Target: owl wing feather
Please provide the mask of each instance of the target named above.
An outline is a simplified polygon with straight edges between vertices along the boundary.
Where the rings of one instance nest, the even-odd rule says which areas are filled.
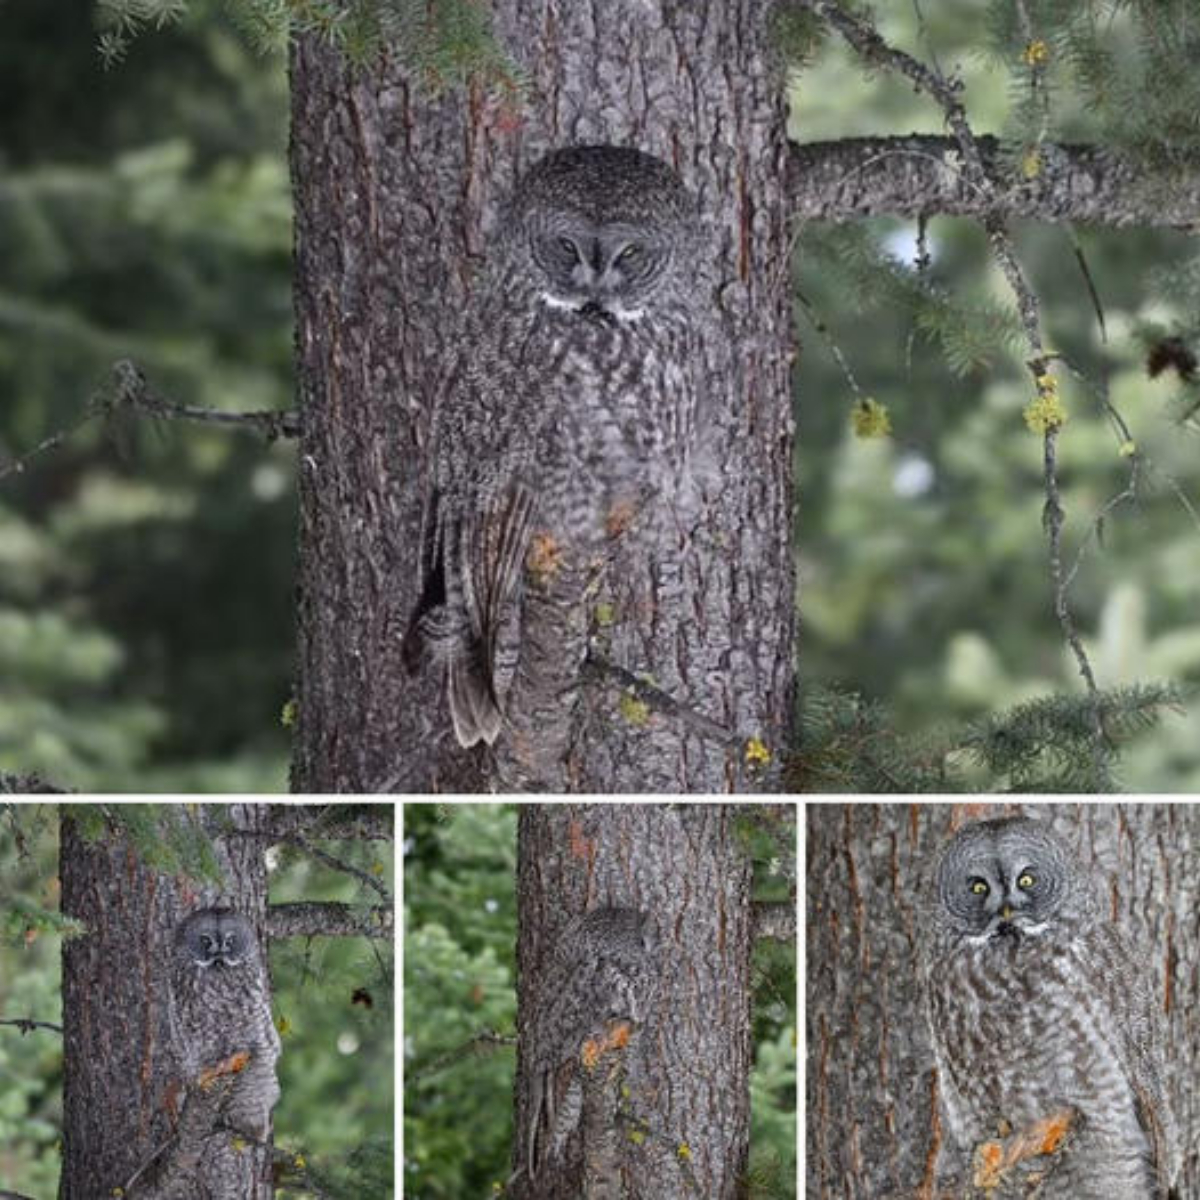
[[[1174,1130],[1164,1082],[1163,1053],[1157,1025],[1151,1014],[1154,1001],[1149,983],[1150,965],[1113,925],[1100,925],[1096,927],[1095,956],[1090,968],[1106,982],[1107,1005],[1096,1005],[1092,1015],[1106,1044],[1121,1068],[1133,1096],[1135,1115],[1147,1139],[1148,1154],[1156,1181],[1154,1200],[1165,1200],[1177,1169]]]

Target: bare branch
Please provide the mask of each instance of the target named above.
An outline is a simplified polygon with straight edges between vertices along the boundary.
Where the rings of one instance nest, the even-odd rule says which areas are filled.
[[[617,664],[612,663],[593,654],[584,661],[584,673],[598,679],[616,683],[653,710],[669,718],[675,719],[701,737],[732,748],[742,746],[743,740],[739,735],[686,706],[640,676]]]
[[[387,905],[391,906],[391,896],[387,888],[381,881],[362,869],[314,845],[305,837],[297,833],[285,836],[282,840],[301,849],[315,859],[331,869],[351,876],[357,879],[365,886],[375,891]]]
[[[975,138],[989,188],[982,190],[964,174],[957,138],[915,134],[895,137],[865,137],[789,145],[788,190],[794,213],[804,219],[842,223],[866,217],[939,215],[980,218],[992,212],[1014,219],[1121,227],[1192,228],[1200,221],[1200,170],[1169,182],[1147,176],[1145,167],[1106,148],[1077,144],[1041,143],[1038,174],[1029,179],[1004,154],[1001,143],[991,135]]]
[[[160,418],[246,428],[262,435],[272,442],[280,437],[295,438],[300,436],[301,428],[299,413],[286,410],[271,410],[244,412],[231,412],[185,405],[168,399],[151,387],[142,370],[130,360],[120,360],[112,366],[113,394],[110,403],[114,410],[126,408]]]
[[[301,432],[300,415],[294,411],[265,410],[239,413],[191,406],[169,400],[150,386],[142,370],[130,360],[120,360],[112,365],[109,387],[90,397],[77,420],[45,438],[27,452],[0,466],[0,479],[23,472],[31,460],[60,446],[75,432],[93,420],[110,418],[116,413],[127,411],[160,418],[248,429],[273,441],[279,438],[298,438]]]
[[[0,794],[24,795],[29,794],[66,794],[71,790],[54,785],[38,775],[20,775],[0,772]],[[0,479],[6,471],[0,470]]]
[[[339,901],[281,903],[268,906],[266,916],[266,931],[269,938],[328,936],[362,936],[376,938],[390,938],[393,930],[393,909],[389,906],[361,908]]]
[[[43,1029],[63,1034],[63,1026],[54,1023],[24,1018],[0,1017],[0,1026],[14,1026],[20,1029],[23,1035],[37,1029]]]
[[[283,839],[292,834],[331,840],[393,841],[395,832],[394,806],[390,803],[382,804],[355,804],[340,803],[315,805],[271,805],[269,813],[269,823],[261,836]]]
[[[418,1080],[438,1073],[469,1057],[482,1057],[500,1048],[517,1046],[518,1039],[512,1035],[503,1035],[492,1029],[485,1029],[457,1047],[438,1055],[429,1061],[405,1072],[406,1082],[410,1084]]]
[[[754,939],[771,939],[786,942],[795,942],[797,934],[797,917],[795,904],[786,902],[754,902],[751,906],[751,914]]]

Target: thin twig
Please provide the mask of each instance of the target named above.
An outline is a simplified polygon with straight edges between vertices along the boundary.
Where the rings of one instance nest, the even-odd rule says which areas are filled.
[[[678,701],[662,690],[629,670],[592,654],[585,660],[583,672],[599,679],[607,678],[617,683],[655,711],[679,721],[700,736],[728,747],[740,747],[744,740],[737,733],[722,726]]]
[[[124,359],[112,364],[108,389],[94,394],[86,403],[79,417],[64,428],[48,436],[27,452],[0,466],[0,481],[11,475],[23,473],[31,460],[63,445],[74,433],[93,420],[109,418],[119,411],[131,411],[159,418],[248,429],[273,441],[280,438],[298,438],[301,433],[300,413],[290,410],[274,410],[231,412],[182,404],[168,399],[149,385],[143,370],[130,360]]]
[[[392,901],[390,893],[384,884],[364,870],[334,856],[314,845],[299,833],[293,832],[285,836],[283,840],[298,847],[317,860],[332,869],[352,876],[377,893],[389,907]]]
[[[272,410],[233,412],[192,406],[169,400],[150,386],[143,371],[131,360],[119,360],[112,368],[114,408],[128,408],[160,418],[251,429],[272,441],[281,438],[295,438],[300,436],[301,424],[298,412],[286,410]]]
[[[63,1034],[63,1026],[54,1023],[26,1018],[0,1018],[0,1026],[14,1026],[20,1029],[23,1035],[37,1029],[43,1029]]]
[[[451,1050],[441,1053],[425,1064],[405,1072],[406,1085],[439,1072],[469,1057],[475,1056],[489,1048],[499,1048],[514,1047],[519,1043],[516,1035],[503,1035],[492,1029],[486,1029]]]

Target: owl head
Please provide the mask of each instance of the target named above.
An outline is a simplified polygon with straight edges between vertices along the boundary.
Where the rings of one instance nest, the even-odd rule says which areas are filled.
[[[505,224],[524,265],[533,272],[541,301],[548,306],[608,320],[636,320],[657,301],[666,287],[675,285],[684,262],[691,257],[697,223],[696,206],[675,171],[656,157],[628,148],[595,144],[554,151],[539,161],[517,186]]]
[[[249,923],[243,916],[231,909],[214,907],[200,910],[191,914],[180,923],[176,931],[175,942],[176,953],[189,966],[201,969],[234,969],[256,960],[257,948],[253,931]]]
[[[1053,929],[1065,918],[1091,909],[1091,888],[1066,846],[1039,821],[1017,817],[976,822],[961,829],[942,851],[936,868],[935,895],[939,926],[955,938],[974,944],[1018,945],[1024,938],[1035,938]]]

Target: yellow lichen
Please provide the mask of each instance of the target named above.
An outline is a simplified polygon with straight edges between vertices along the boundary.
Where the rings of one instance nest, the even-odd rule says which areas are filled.
[[[744,752],[745,762],[752,767],[764,767],[772,761],[772,752],[759,737],[753,736],[747,741]]]
[[[890,415],[887,408],[871,398],[863,397],[854,407],[851,418],[853,431],[858,438],[866,439],[888,437],[891,433]]]
[[[1049,61],[1050,51],[1046,41],[1039,39],[1035,39],[1027,43],[1022,54],[1022,60],[1028,67],[1036,67],[1043,66]]]
[[[1037,395],[1025,408],[1023,414],[1026,425],[1032,432],[1043,435],[1062,427],[1067,419],[1067,414],[1060,397],[1057,380],[1047,372],[1043,371],[1036,376]]]
[[[625,721],[633,726],[640,727],[647,725],[650,718],[650,706],[631,692],[624,692],[621,697],[619,703],[620,714]]]

